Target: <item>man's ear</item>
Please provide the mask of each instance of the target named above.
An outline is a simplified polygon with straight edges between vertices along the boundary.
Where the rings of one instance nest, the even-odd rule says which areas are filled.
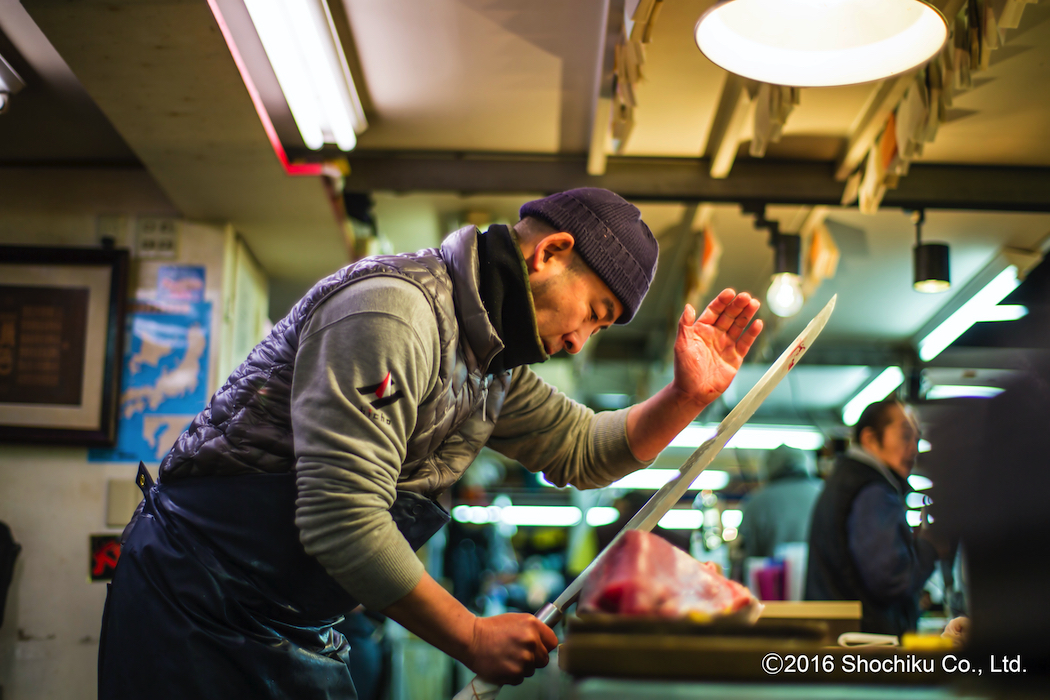
[[[858,437],[859,437],[859,441],[862,447],[866,447],[870,445],[873,445],[877,447],[881,447],[881,442],[878,438],[877,434],[873,427],[868,426],[863,429]]]
[[[530,271],[539,271],[551,264],[559,263],[563,265],[567,265],[575,243],[573,235],[567,232],[555,232],[544,236],[536,242],[534,248],[527,257],[527,261]]]

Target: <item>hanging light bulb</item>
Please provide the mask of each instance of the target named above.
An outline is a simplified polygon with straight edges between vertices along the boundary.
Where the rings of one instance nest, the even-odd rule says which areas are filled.
[[[774,234],[775,259],[774,272],[766,299],[771,311],[780,317],[789,317],[799,313],[804,302],[799,274],[800,266],[801,239],[799,235],[781,234],[777,230]]]
[[[701,17],[695,29],[696,43],[706,57],[729,72],[765,83],[798,87],[848,85],[880,80],[903,73],[926,62],[940,50],[947,38],[948,24],[941,12],[921,0],[729,0],[717,3]]]
[[[790,273],[781,273],[773,275],[772,282],[767,293],[767,302],[771,311],[780,317],[791,317],[798,313],[801,309],[804,302],[799,275]]]

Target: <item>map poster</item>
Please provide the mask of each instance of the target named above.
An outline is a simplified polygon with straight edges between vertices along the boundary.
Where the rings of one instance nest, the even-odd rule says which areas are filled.
[[[139,300],[132,305],[128,326],[127,351],[120,395],[117,443],[113,449],[89,449],[88,460],[95,462],[144,462],[148,465],[157,465],[192,420],[205,406],[208,399],[208,369],[211,302],[164,302]]]

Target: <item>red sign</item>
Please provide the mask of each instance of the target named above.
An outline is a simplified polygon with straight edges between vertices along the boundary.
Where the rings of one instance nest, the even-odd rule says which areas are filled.
[[[92,534],[90,538],[90,578],[91,582],[106,581],[111,581],[121,553],[120,535],[114,534]]]

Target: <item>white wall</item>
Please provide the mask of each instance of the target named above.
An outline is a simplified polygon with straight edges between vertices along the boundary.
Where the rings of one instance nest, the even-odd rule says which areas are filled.
[[[87,448],[69,448],[0,444],[0,519],[10,526],[16,540],[22,545],[0,633],[0,684],[3,700],[89,700],[96,697],[96,669],[99,631],[106,590],[104,583],[88,583],[89,534],[121,531],[106,526],[106,492],[109,479],[133,480],[136,465],[87,462]],[[0,213],[0,245],[36,245],[97,246],[100,231],[117,239],[117,247],[129,247],[136,218],[38,214],[13,216]],[[178,259],[163,262],[206,266],[206,300],[213,302],[209,389],[216,385],[215,368],[220,346],[219,332],[223,315],[222,275],[225,232],[219,227],[182,222]],[[137,265],[133,259],[132,281],[146,289],[155,286],[156,263]],[[149,465],[155,476],[157,464]]]

